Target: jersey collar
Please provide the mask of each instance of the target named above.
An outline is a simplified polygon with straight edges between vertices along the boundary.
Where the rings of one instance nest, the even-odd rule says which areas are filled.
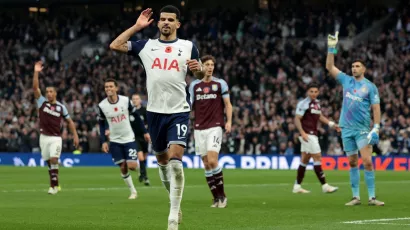
[[[173,43],[178,41],[178,38],[177,38],[174,40],[168,41],[162,40],[158,38],[158,41],[161,43]]]

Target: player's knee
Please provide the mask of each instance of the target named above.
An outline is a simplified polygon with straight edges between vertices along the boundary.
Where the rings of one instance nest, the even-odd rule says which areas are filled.
[[[50,160],[50,164],[58,164],[58,158],[51,158]]]
[[[367,159],[363,159],[363,163],[364,169],[369,171],[372,170],[373,170],[373,164],[371,158]]]
[[[216,168],[218,165],[218,160],[216,159],[208,159],[208,164],[211,169]]]
[[[358,164],[357,160],[353,159],[349,159],[349,166],[352,167],[357,167],[358,165]]]

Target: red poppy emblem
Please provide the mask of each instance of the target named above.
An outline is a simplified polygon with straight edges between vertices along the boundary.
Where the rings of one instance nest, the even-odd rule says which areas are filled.
[[[167,53],[171,53],[172,51],[172,47],[168,46],[167,48],[166,46],[165,52]]]
[[[55,111],[55,107],[51,107],[51,110],[54,111]]]
[[[204,88],[204,93],[207,94],[210,92],[210,88],[209,87],[205,87],[207,88]]]
[[[356,93],[356,90],[354,90],[354,93]]]
[[[117,112],[118,110],[117,106],[116,108],[115,106],[114,111]]]

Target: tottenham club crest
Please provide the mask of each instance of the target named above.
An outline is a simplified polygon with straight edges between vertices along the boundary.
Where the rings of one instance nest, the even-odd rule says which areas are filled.
[[[217,91],[218,89],[218,85],[217,84],[213,84],[212,87],[212,91]]]

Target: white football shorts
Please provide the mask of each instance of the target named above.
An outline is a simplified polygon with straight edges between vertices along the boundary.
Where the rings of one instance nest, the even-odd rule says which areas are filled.
[[[208,151],[211,151],[219,153],[220,149],[221,149],[222,137],[223,132],[222,127],[213,127],[208,129],[202,130],[194,130],[195,145],[195,149],[196,155],[198,155],[202,157],[206,156]]]
[[[49,136],[41,134],[40,137],[40,145],[42,158],[45,162],[51,158],[60,158],[61,153],[62,149],[62,138],[59,136]]]
[[[308,142],[304,141],[302,137],[300,136],[299,135],[299,139],[301,143],[301,152],[304,152],[310,154],[314,154],[321,153],[321,149],[319,143],[318,138],[316,135],[312,135],[308,134]]]

